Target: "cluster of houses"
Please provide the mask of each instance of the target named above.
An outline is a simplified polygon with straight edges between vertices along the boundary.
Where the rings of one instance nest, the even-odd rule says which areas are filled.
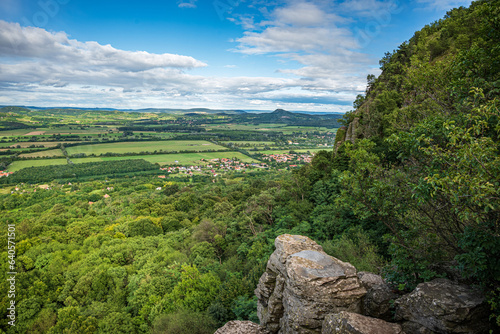
[[[159,169],[168,173],[177,173],[191,175],[196,172],[203,172],[211,174],[215,177],[222,171],[244,171],[248,168],[266,168],[269,166],[265,163],[243,163],[239,161],[225,158],[217,159],[206,160],[202,159],[202,161],[207,162],[207,165],[195,166],[172,166],[161,168]],[[166,175],[159,175],[158,178],[166,178]]]
[[[302,162],[307,163],[311,162],[311,160],[313,156],[309,154],[298,154],[292,153],[294,154],[287,153],[289,154],[266,154],[262,157],[264,160],[273,161],[280,163],[293,162]]]
[[[17,193],[20,194],[27,194],[33,192],[37,192],[37,189],[50,190],[53,188],[46,184],[40,185],[31,185],[27,187],[26,188],[24,183],[20,183],[20,185],[15,187],[14,190],[11,191],[11,194]],[[34,187],[34,189],[32,190],[30,189]]]
[[[4,177],[4,176],[6,177],[10,175],[11,174],[13,174],[13,172],[4,171],[0,171],[0,177]]]

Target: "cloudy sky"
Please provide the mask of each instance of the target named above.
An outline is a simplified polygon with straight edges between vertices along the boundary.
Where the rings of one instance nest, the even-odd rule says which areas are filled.
[[[379,74],[378,61],[386,51],[392,51],[421,27],[440,18],[451,8],[470,5],[471,0],[270,0],[173,0],[151,1],[79,0],[0,0],[0,105],[99,107],[135,109],[142,108],[189,108],[200,107],[226,109],[267,110],[282,108],[289,110],[343,112],[351,109],[355,96],[364,91],[368,74]]]

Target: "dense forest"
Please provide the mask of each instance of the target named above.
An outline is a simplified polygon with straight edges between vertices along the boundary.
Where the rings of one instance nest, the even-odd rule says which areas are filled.
[[[124,176],[95,181],[54,181],[44,188],[29,183],[19,184],[8,193],[0,196],[0,223],[3,230],[14,223],[16,236],[16,327],[9,326],[7,315],[10,300],[5,293],[0,298],[1,314],[0,333],[211,333],[230,319],[257,321],[254,290],[272,251],[275,237],[284,233],[306,235],[321,243],[327,253],[353,264],[359,269],[380,273],[402,293],[414,288],[418,283],[438,277],[448,277],[479,286],[485,291],[490,305],[492,325],[500,325],[500,113],[498,108],[500,87],[500,1],[475,1],[470,8],[453,9],[441,20],[425,27],[392,53],[387,53],[380,63],[382,74],[377,78],[369,76],[366,94],[357,98],[353,110],[344,117],[345,128],[338,133],[335,150],[318,152],[309,165],[292,171],[260,171],[245,174],[228,174],[214,182],[210,179],[159,179],[153,176]],[[1,238],[2,276],[9,272],[8,238]],[[3,291],[9,291],[10,283],[4,275],[0,285]]]
[[[128,159],[130,160],[108,161],[92,162],[76,164],[55,165],[38,167],[30,167],[22,169],[9,177],[0,179],[0,184],[33,183],[38,183],[49,182],[53,180],[78,181],[85,177],[107,176],[112,177],[122,174],[135,174],[146,171],[153,171],[158,172],[158,166],[155,165],[142,159]]]
[[[445,18],[425,27],[392,53],[387,53],[380,63],[383,73],[376,79],[369,75],[366,95],[357,97],[355,104],[356,110],[346,115],[343,138],[337,137],[338,150],[334,160],[349,162],[342,166],[348,170],[339,177],[343,190],[336,204],[343,203],[360,221],[370,221],[373,226],[384,226],[390,233],[383,237],[388,246],[386,254],[390,264],[385,270],[387,276],[403,290],[413,287],[418,283],[435,277],[446,276],[456,277],[481,286],[487,291],[493,319],[500,325],[500,120],[499,116],[500,76],[500,1],[476,1],[468,8],[459,8],[448,12]]]

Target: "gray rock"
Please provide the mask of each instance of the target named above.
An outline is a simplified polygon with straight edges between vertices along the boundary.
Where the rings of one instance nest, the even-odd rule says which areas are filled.
[[[321,333],[324,334],[403,334],[401,326],[397,324],[386,322],[382,320],[364,316],[359,314],[342,311],[341,313],[327,315],[324,320]]]
[[[392,321],[394,317],[394,302],[398,296],[388,285],[384,283],[384,284],[375,285],[370,288],[367,292],[363,299],[363,314],[372,317],[381,319],[387,321]]]
[[[383,279],[381,276],[368,272],[358,272],[358,277],[362,285],[367,289],[367,294],[363,297],[362,308],[362,314],[368,316],[381,319],[387,321],[392,321],[394,316],[394,311],[393,302],[398,296]]]
[[[419,284],[414,291],[396,300],[396,320],[403,321],[408,321],[419,325],[437,333],[488,333],[488,316],[489,312],[488,307],[485,303],[483,295],[477,290],[465,285],[455,283],[447,279],[435,279],[434,281]],[[415,324],[405,324],[405,327],[412,326],[415,328]]]
[[[263,327],[257,324],[250,321],[230,321],[216,331],[214,334],[269,334],[269,332]]]
[[[417,323],[409,321],[402,323],[403,332],[411,334],[436,334],[436,332],[432,331],[429,329]]]
[[[361,299],[367,291],[360,283],[353,266],[327,255],[320,246],[310,239],[302,236],[282,235],[275,240],[276,251],[271,255],[265,272],[262,276],[255,292],[258,298],[258,314],[261,324],[272,333],[292,334],[297,333],[320,333],[323,320],[326,314],[346,310],[359,313],[361,309]]]
[[[359,123],[360,118],[359,117],[355,117],[351,123],[349,123],[348,129],[346,135],[345,141],[350,141],[353,143],[354,143],[357,137],[357,130]]]
[[[358,272],[357,275],[362,285],[368,290],[374,286],[377,285],[381,285],[386,284],[382,277],[379,275],[370,272],[362,271],[363,272]]]

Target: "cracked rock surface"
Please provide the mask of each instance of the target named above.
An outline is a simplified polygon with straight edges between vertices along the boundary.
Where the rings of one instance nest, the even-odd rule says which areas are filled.
[[[414,332],[416,327],[421,332],[428,330],[438,333],[488,333],[488,307],[484,301],[484,296],[477,290],[469,286],[456,283],[447,279],[440,278],[429,282],[419,284],[414,291],[396,300],[396,320],[405,322],[402,327],[407,331],[411,328]]]
[[[286,234],[278,237],[275,241],[276,250],[271,256],[267,265],[266,271],[262,276],[255,292],[258,298],[258,314],[261,325],[265,327],[272,333],[288,334],[303,333],[320,333],[325,316],[330,313],[337,313],[343,311],[359,313],[361,309],[361,300],[367,291],[358,279],[356,270],[351,264],[343,262],[326,254],[320,246],[308,237]]]

